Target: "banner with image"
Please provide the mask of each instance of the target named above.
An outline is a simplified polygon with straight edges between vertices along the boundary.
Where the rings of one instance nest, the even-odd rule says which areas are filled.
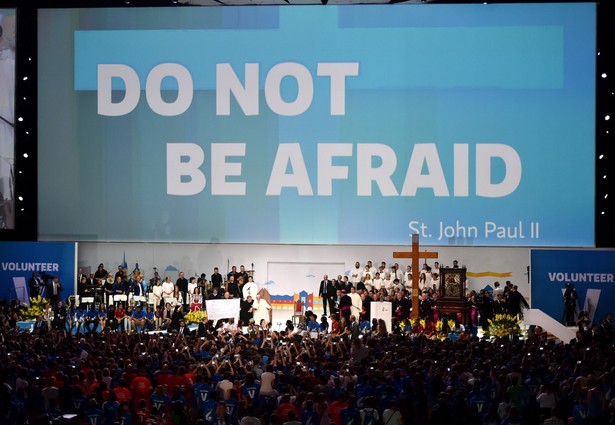
[[[564,309],[563,294],[567,283],[572,283],[575,287],[578,297],[577,313],[583,310],[588,312],[595,325],[609,313],[614,313],[613,308],[615,300],[615,250],[531,250],[531,307],[540,309],[558,321],[563,320]]]
[[[47,291],[53,279],[56,275],[61,286],[60,299],[64,299],[75,293],[76,277],[76,253],[77,243],[53,242],[0,242],[0,298],[9,302],[17,298],[22,302],[28,304],[33,291],[44,297],[48,296]],[[35,283],[31,279],[35,271],[38,275]]]
[[[595,3],[560,4],[428,5],[390,5],[307,7],[112,9],[43,9],[39,11],[39,154],[48,165],[39,169],[39,205],[71,205],[67,208],[40,208],[39,231],[42,240],[139,241],[317,244],[406,244],[410,233],[419,233],[425,245],[540,246],[594,246]]]

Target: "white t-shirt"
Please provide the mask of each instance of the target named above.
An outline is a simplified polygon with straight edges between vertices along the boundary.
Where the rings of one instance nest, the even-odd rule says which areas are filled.
[[[355,268],[351,271],[350,276],[350,281],[354,284],[358,283],[363,275],[362,270],[360,267],[359,268]]]
[[[165,282],[167,281],[163,282],[161,287],[162,287],[163,296],[166,297],[171,297],[173,296],[174,284],[171,282]]]
[[[157,285],[153,287],[152,292],[157,298],[159,301],[162,297],[162,292],[163,294],[162,286],[158,285]]]
[[[378,291],[382,288],[383,283],[382,279],[378,278],[379,279],[373,279],[371,283],[373,288]]]
[[[412,280],[412,271],[406,271],[404,274],[404,282],[411,282]]]
[[[384,286],[387,291],[390,291],[393,285],[393,280],[389,279],[391,278],[387,279],[385,278],[382,282]]]
[[[226,399],[227,397],[227,393],[229,390],[233,388],[233,384],[230,380],[224,379],[218,383],[217,388],[222,399]]]

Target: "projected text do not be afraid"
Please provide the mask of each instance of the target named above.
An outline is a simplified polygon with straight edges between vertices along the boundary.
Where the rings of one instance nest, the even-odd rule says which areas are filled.
[[[473,161],[470,160],[470,144],[463,143],[453,144],[453,168],[445,172],[436,143],[415,143],[409,158],[399,156],[391,146],[381,143],[316,143],[317,165],[315,175],[310,175],[300,143],[279,143],[265,192],[268,196],[279,196],[284,189],[295,190],[301,196],[332,196],[334,180],[350,180],[351,176],[351,164],[356,166],[356,196],[372,196],[375,188],[384,196],[416,196],[417,189],[431,189],[436,197],[465,197],[470,195],[470,166],[474,165],[475,186],[472,195],[494,198],[508,196],[519,186],[522,175],[521,159],[516,150],[509,145],[497,143],[478,143],[474,145]],[[359,76],[359,62],[317,63],[315,77],[304,64],[285,62],[273,66],[265,77],[264,98],[269,110],[281,116],[297,116],[307,111],[313,102],[315,81],[327,78],[330,91],[329,114],[334,117],[346,115],[346,83],[348,78]],[[156,66],[149,72],[145,82],[145,98],[150,109],[160,116],[177,116],[187,111],[192,102],[194,88],[190,71],[179,63],[164,63]],[[137,74],[131,67],[121,64],[99,64],[98,69],[98,114],[105,116],[121,116],[131,113],[141,100],[141,83]],[[205,150],[199,145],[194,143],[167,143],[167,195],[191,196],[203,192],[207,186]],[[216,64],[216,116],[230,115],[232,97],[245,115],[251,116],[260,114],[259,64],[245,63],[243,82],[229,63]],[[212,195],[247,195],[249,178],[242,175],[242,160],[246,158],[246,143],[211,143],[210,148],[210,182]],[[169,102],[162,98],[163,82],[167,77],[176,81],[177,97]],[[296,82],[296,98],[289,100],[283,97],[281,87],[282,81],[289,78]],[[123,98],[117,102],[112,101],[113,79],[121,79],[125,88]],[[492,169],[496,160],[504,171],[495,183]],[[394,175],[398,169],[405,170],[403,182],[395,182]]]

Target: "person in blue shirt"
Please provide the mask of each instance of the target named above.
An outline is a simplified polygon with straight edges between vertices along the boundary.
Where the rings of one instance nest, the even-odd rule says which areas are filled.
[[[316,425],[320,424],[320,417],[318,413],[314,408],[314,404],[313,400],[307,400],[304,408],[301,412],[300,420],[303,425]]]
[[[341,425],[359,425],[361,421],[360,413],[359,409],[357,409],[356,405],[357,399],[352,395],[349,399],[349,404],[346,408],[341,410],[340,415]]]
[[[364,334],[368,334],[371,329],[371,324],[368,318],[363,317],[360,321],[359,324],[359,328],[361,333]]]
[[[587,407],[583,400],[575,400],[573,405],[572,414],[573,420],[572,425],[588,425],[587,416]]]
[[[367,376],[362,376],[360,380],[355,387],[356,404],[359,409],[364,408],[364,399],[372,394],[373,388],[367,381]]]
[[[390,406],[392,402],[398,403],[398,398],[395,392],[395,388],[389,383],[388,384],[383,391],[377,391],[380,396],[376,403],[378,403],[377,408],[381,416],[386,409]]]
[[[78,334],[81,332],[85,333],[85,322],[88,316],[84,306],[80,305],[76,312],[75,319],[75,333]]]
[[[195,382],[192,386],[193,399],[196,407],[202,411],[205,402],[209,399],[211,395],[214,391],[214,388],[210,385],[208,377],[198,374],[195,379]]]
[[[4,403],[0,404],[0,419],[2,419],[2,423],[13,424],[18,424],[27,423],[26,397],[24,388],[18,388],[12,396],[5,397],[3,396],[4,402],[8,401],[8,405]]]
[[[122,425],[132,425],[132,417],[129,410],[128,402],[125,401],[120,404],[120,408],[117,421],[118,422]]]
[[[145,313],[144,314],[144,327],[145,325],[144,331],[148,331],[156,329],[155,328],[155,316],[154,311],[152,307],[147,307],[147,309]]]
[[[86,425],[103,425],[103,412],[99,407],[95,399],[91,399],[88,405],[88,409],[84,413],[84,417]]]
[[[168,412],[168,407],[170,403],[170,397],[166,393],[164,387],[160,385],[158,385],[150,397],[150,403],[157,411],[162,412]]]
[[[253,373],[248,373],[245,378],[245,380],[241,390],[243,399],[246,403],[247,406],[255,406],[258,404],[258,400],[260,392],[260,383],[257,382]]]
[[[317,321],[316,315],[312,315],[308,323],[308,328],[309,332],[319,332],[321,331],[321,327],[319,323]]]
[[[48,402],[49,406],[45,411],[45,415],[50,419],[60,418],[63,414],[62,410],[57,407],[57,403],[55,398],[50,398]]]
[[[143,310],[141,305],[137,305],[136,309],[132,311],[132,329],[134,329],[136,333],[137,332],[141,330],[142,331],[144,330],[145,324],[145,313]]]
[[[226,416],[225,414],[226,423],[230,425],[236,425],[238,422],[237,416],[239,405],[239,401],[237,397],[237,392],[234,388],[229,391],[229,397],[225,401],[225,410]]]
[[[72,387],[72,393],[71,398],[73,411],[76,413],[81,414],[87,406],[88,400],[87,396],[83,392],[80,387]]]
[[[487,411],[489,404],[489,399],[482,394],[480,390],[480,383],[476,382],[472,391],[469,396],[469,400],[468,404],[473,415],[475,420],[479,421],[483,418]]]
[[[86,333],[92,333],[96,332],[99,324],[100,319],[101,311],[94,307],[87,312],[84,328]]]
[[[118,418],[120,405],[116,398],[115,392],[111,391],[109,393],[109,399],[102,404],[102,409],[103,425],[113,425],[117,418]]]
[[[320,329],[320,331],[326,334],[329,330],[329,324],[327,320],[326,316],[323,315],[321,318]]]
[[[206,401],[202,403],[202,418],[205,422],[206,425],[215,425],[217,421],[217,416],[218,398],[217,393],[213,392],[209,397],[208,396]]]

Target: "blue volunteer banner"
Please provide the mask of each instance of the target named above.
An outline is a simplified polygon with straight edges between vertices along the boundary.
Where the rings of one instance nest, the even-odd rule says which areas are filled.
[[[0,299],[10,300],[19,299],[24,303],[28,303],[32,288],[31,279],[35,271],[38,276],[36,286],[42,296],[48,295],[46,286],[50,283],[53,276],[57,276],[62,288],[60,294],[61,299],[65,299],[74,293],[76,278],[76,244],[64,242],[0,242]]]
[[[531,250],[531,295],[532,307],[540,309],[560,322],[564,313],[563,292],[567,283],[573,283],[578,295],[577,313],[582,310],[587,311],[596,325],[606,314],[615,312],[615,251],[607,250]]]

